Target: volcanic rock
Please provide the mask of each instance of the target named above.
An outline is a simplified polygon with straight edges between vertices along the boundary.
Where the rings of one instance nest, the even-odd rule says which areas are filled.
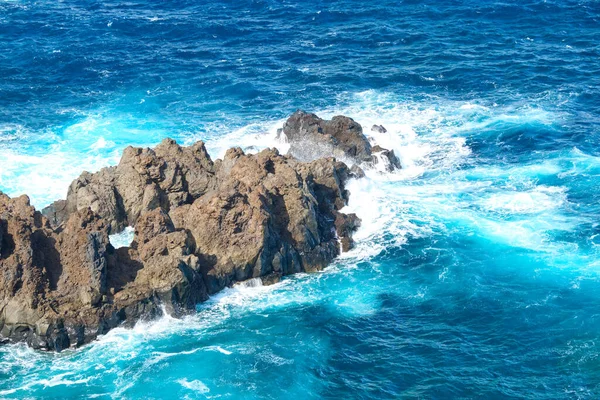
[[[54,226],[59,226],[76,210],[89,208],[107,221],[113,233],[120,231],[126,226],[134,226],[137,220],[143,212],[159,208],[167,211],[174,207],[190,203],[207,192],[216,188],[216,181],[214,165],[205,148],[204,143],[200,141],[192,146],[183,148],[171,139],[166,139],[154,149],[129,147],[125,149],[120,162],[117,166],[103,169],[96,173],[85,172],[69,186],[67,200],[59,200],[42,211]]]
[[[249,156],[238,148],[230,149],[222,160],[211,161],[202,142],[184,148],[168,138],[154,149],[126,148],[119,164],[93,173],[85,172],[70,185],[67,198],[45,209],[43,215],[31,206],[27,197],[10,198],[0,192],[0,341],[24,341],[36,348],[58,350],[81,345],[119,325],[130,325],[141,319],[157,317],[165,311],[177,317],[194,311],[196,304],[207,299],[209,295],[237,282],[260,278],[266,284],[276,283],[283,275],[304,271],[316,271],[325,267],[338,255],[352,247],[352,233],[360,223],[356,215],[340,213],[349,200],[345,184],[354,175],[345,164],[330,157],[305,163],[271,148]],[[108,235],[120,231],[127,226],[134,226],[135,232],[131,246],[114,250]],[[364,143],[348,139],[342,143],[358,157],[368,156]],[[334,130],[359,131],[361,126],[350,120],[336,120]]]
[[[385,170],[389,172],[392,172],[397,169],[401,169],[401,165],[399,160],[395,155],[393,150],[388,150],[377,145],[376,145],[371,148],[373,156],[372,160],[373,164],[377,164],[382,163]]]
[[[387,133],[387,129],[382,125],[374,125],[371,127],[371,131],[381,133]]]
[[[302,161],[310,161],[320,158],[333,156],[350,164],[356,164],[368,166],[372,166],[380,162],[380,157],[376,156],[367,137],[363,133],[363,127],[351,118],[343,116],[336,116],[329,120],[323,120],[316,115],[299,110],[288,118],[279,134],[284,134],[290,146],[288,153]],[[382,152],[389,162],[386,169],[390,171],[401,168],[400,162],[392,151],[378,147],[378,152]]]

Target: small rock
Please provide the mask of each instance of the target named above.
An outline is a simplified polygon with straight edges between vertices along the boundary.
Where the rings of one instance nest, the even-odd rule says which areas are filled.
[[[261,277],[262,283],[265,286],[267,286],[275,284],[281,281],[281,277],[282,277],[280,273],[271,273],[271,274]]]
[[[393,150],[389,150],[382,148],[379,146],[373,146],[373,152],[374,154],[372,160],[373,164],[378,164],[380,161],[378,155],[381,155],[385,161],[385,167],[386,171],[391,172],[397,169],[401,169],[402,167],[399,159],[395,154]]]
[[[356,164],[351,167],[350,172],[352,177],[358,179],[365,177],[365,173],[364,170],[357,165]]]
[[[381,133],[386,133],[387,131],[387,129],[382,125],[373,125],[371,129],[371,131]]]
[[[364,135],[362,126],[351,118],[343,116],[336,116],[329,120],[323,120],[316,115],[297,110],[283,125],[283,132],[290,145],[288,154],[302,161],[309,161],[326,157],[333,157],[356,164],[372,165],[374,161],[372,146],[369,139]],[[382,132],[387,132],[382,125],[374,125],[372,129]],[[394,162],[389,165],[391,170],[398,168],[399,163]]]

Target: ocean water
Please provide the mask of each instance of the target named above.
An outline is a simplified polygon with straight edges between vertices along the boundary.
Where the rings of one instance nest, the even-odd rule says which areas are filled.
[[[367,134],[372,123],[383,124],[389,132],[375,135],[378,142],[398,153],[405,169],[389,175],[370,170],[366,179],[349,183],[351,197],[348,209],[364,219],[354,248],[321,273],[296,275],[268,288],[253,284],[228,289],[199,306],[197,314],[181,320],[168,317],[139,324],[133,329],[116,329],[83,348],[55,354],[36,352],[22,345],[0,346],[0,398],[197,399],[311,399],[462,398],[591,399],[600,397],[600,7],[597,0],[449,1],[248,1],[52,1],[0,0],[0,189],[10,195],[29,194],[34,205],[42,207],[65,195],[69,183],[83,171],[115,164],[126,145],[154,145],[167,136],[186,144],[203,139],[214,158],[231,146],[284,146],[275,140],[275,131],[298,107],[325,117],[344,113],[364,125]],[[126,246],[127,231],[114,241]]]

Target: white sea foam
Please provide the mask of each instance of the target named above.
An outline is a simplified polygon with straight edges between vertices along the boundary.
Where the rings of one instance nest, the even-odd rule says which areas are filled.
[[[193,391],[198,392],[204,394],[210,392],[210,390],[203,382],[199,380],[195,380],[189,381],[186,378],[178,380],[178,383],[182,386]]]
[[[510,215],[530,213],[551,212],[562,205],[566,200],[565,189],[560,187],[550,187],[542,185],[534,187],[532,190],[495,193],[483,198],[481,201],[482,206],[487,210],[504,212]]]
[[[231,288],[227,288],[212,297],[200,307],[199,313],[179,319],[172,317],[163,309],[163,314],[159,319],[151,321],[140,321],[132,328],[117,328],[113,329],[88,346],[88,352],[100,356],[107,351],[119,349],[119,358],[134,358],[141,350],[140,346],[147,340],[156,339],[186,332],[202,332],[227,320],[232,313],[250,309],[258,313],[263,312],[270,308],[275,308],[296,302],[300,302],[302,297],[300,293],[296,295],[293,290],[279,292],[292,282],[285,281],[280,283],[268,286],[253,286],[237,285]],[[225,355],[229,355],[233,352],[217,345],[189,350],[189,354],[205,350],[216,351]],[[154,363],[181,353],[164,353],[156,352],[150,363]],[[310,297],[304,300],[310,302]]]
[[[253,278],[245,281],[240,282],[236,284],[237,287],[250,288],[258,287],[262,287],[263,285],[261,278]]]
[[[73,373],[64,373],[59,375],[56,375],[49,379],[42,379],[33,384],[41,385],[45,387],[51,387],[64,385],[67,386],[82,384],[88,383],[91,377],[82,378],[73,380],[64,378],[68,376],[73,375]]]
[[[44,388],[60,386],[70,386],[86,384],[94,377],[88,376],[84,378],[74,379],[65,378],[75,375],[75,372],[65,372],[60,374],[55,375],[48,379],[34,379],[18,388],[9,389],[0,391],[0,396],[10,395],[21,391],[26,392],[31,390],[38,386]]]
[[[76,113],[81,120],[65,127],[55,127],[36,132],[28,132],[22,127],[14,131],[19,139],[25,141],[32,138],[41,143],[48,141],[48,145],[39,145],[0,146],[0,189],[12,196],[27,194],[35,207],[41,208],[60,198],[65,198],[69,184],[84,171],[94,172],[104,167],[118,164],[123,146],[116,143],[127,140],[128,144],[139,145],[149,145],[158,140],[155,135],[139,130],[136,126],[140,121],[128,122],[121,115],[111,118],[98,115],[82,115],[74,110],[65,110],[65,113]],[[0,134],[1,138],[10,138],[10,135],[5,132]]]
[[[247,153],[252,154],[257,152],[266,148],[276,148],[282,153],[286,153],[289,147],[284,138],[277,139],[277,129],[283,126],[284,120],[268,121],[263,124],[251,124],[222,135],[215,135],[215,137],[207,140],[206,145],[209,152],[213,158],[222,158],[227,150],[232,147],[239,147]],[[189,145],[200,138],[193,136],[186,141]]]
[[[475,101],[457,102],[434,98],[426,98],[419,101],[405,101],[391,94],[369,90],[361,93],[340,95],[340,105],[330,109],[312,110],[325,119],[340,114],[351,116],[363,125],[365,132],[377,144],[394,150],[401,160],[403,169],[393,174],[385,174],[380,171],[367,171],[367,179],[350,182],[351,199],[346,211],[356,212],[364,223],[356,234],[357,249],[344,257],[351,259],[359,255],[369,257],[381,251],[392,238],[399,246],[412,236],[428,235],[438,225],[443,224],[443,215],[465,208],[465,201],[456,199],[462,193],[469,193],[472,201],[486,211],[525,214],[538,212],[544,207],[560,208],[565,195],[533,187],[512,192],[485,192],[485,185],[492,185],[495,179],[534,180],[539,176],[580,172],[582,168],[589,168],[589,160],[582,154],[571,172],[567,171],[556,159],[525,166],[476,168],[462,171],[457,168],[472,156],[465,137],[500,124],[552,124],[556,116],[539,107],[523,106],[500,107]],[[24,155],[15,150],[2,150],[9,162],[0,171],[0,186],[10,188],[9,194],[28,192],[37,206],[65,196],[68,183],[84,169],[94,171],[103,166],[117,163],[120,153],[114,139],[117,132],[137,133],[118,121],[92,115],[64,129],[64,138],[78,138],[86,148],[84,152],[70,150],[58,144],[42,155]],[[289,145],[277,137],[277,129],[283,125],[284,119],[251,124],[228,132],[226,126],[216,126],[213,133],[209,128],[204,137],[189,136],[186,145],[200,138],[207,140],[207,146],[213,158],[220,157],[232,146],[239,146],[251,154],[267,147],[276,147],[284,154]],[[117,246],[128,244],[127,231],[120,236],[111,237]],[[374,124],[386,126],[387,132],[383,133],[369,130]]]
[[[66,197],[68,186],[83,170],[96,171],[105,166],[116,163],[119,157],[118,153],[101,154],[93,153],[86,155],[82,158],[81,154],[77,152],[68,152],[54,145],[42,154],[35,155],[22,153],[13,149],[2,149],[3,162],[0,171],[0,187],[5,189],[8,195],[15,196],[26,194],[31,198],[32,204],[39,208],[43,207],[57,199]]]
[[[479,135],[482,130],[493,127],[525,126],[531,124],[552,125],[561,117],[537,107],[509,107],[486,106],[475,103],[433,103],[429,106],[412,103],[395,103],[375,92],[369,91],[357,95],[359,100],[348,107],[317,113],[327,118],[337,114],[351,115],[366,128],[374,124],[386,126],[387,133],[364,131],[384,147],[392,148],[400,156],[404,169],[396,173],[384,175],[367,170],[367,179],[350,182],[348,188],[352,194],[348,207],[342,211],[358,213],[364,223],[355,236],[357,243],[356,249],[342,256],[342,261],[373,257],[391,244],[401,245],[410,237],[417,237],[447,230],[450,224],[476,230],[479,235],[513,246],[526,248],[553,255],[572,250],[573,245],[566,243],[553,243],[550,232],[558,230],[572,230],[586,219],[566,214],[567,198],[565,188],[537,184],[539,177],[584,173],[598,173],[599,161],[574,149],[564,154],[549,154],[548,159],[540,163],[507,167],[491,166],[464,169],[458,168],[464,163],[468,163],[472,153],[466,142],[467,135]]]
[[[214,348],[219,352],[226,355],[231,355],[232,353],[232,352],[222,348],[223,347],[217,346]]]
[[[21,125],[17,124],[7,124],[3,125],[0,125],[0,145],[4,142],[9,142],[15,140],[21,139],[25,139],[28,134],[27,130]]]
[[[104,137],[100,137],[97,141],[90,146],[90,149],[95,151],[102,150],[110,148],[115,148],[115,143],[111,141],[107,141]]]
[[[157,352],[153,352],[153,356],[145,363],[145,367],[148,368],[165,360],[169,359],[173,357],[191,355],[203,351],[214,351],[228,356],[234,353],[219,346],[206,346],[208,347],[195,348],[191,350],[176,352],[177,353]],[[187,321],[190,322],[190,320]]]
[[[122,232],[115,234],[109,236],[110,243],[117,249],[122,247],[126,247],[130,246],[134,238],[134,227],[126,227]]]

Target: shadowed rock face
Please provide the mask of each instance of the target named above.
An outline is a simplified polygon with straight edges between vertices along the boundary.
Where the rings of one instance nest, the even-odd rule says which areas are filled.
[[[316,115],[297,110],[284,124],[282,132],[286,137],[290,145],[289,154],[303,161],[309,161],[324,157],[333,157],[356,164],[369,166],[383,162],[387,171],[391,171],[401,168],[400,162],[392,150],[388,150],[378,146],[372,147],[368,139],[363,133],[362,126],[349,117],[341,116],[336,116],[329,120],[323,120]],[[385,131],[384,127],[379,127],[381,132]]]
[[[282,275],[322,269],[335,257],[352,246],[351,234],[360,223],[356,215],[339,213],[349,199],[344,183],[353,175],[346,165],[330,157],[304,163],[290,156],[282,156],[275,150],[266,150],[254,155],[246,155],[239,149],[230,149],[222,160],[211,161],[201,141],[190,147],[181,147],[168,138],[154,149],[127,148],[118,166],[104,169],[94,174],[85,172],[71,184],[66,200],[58,201],[40,213],[31,206],[26,196],[12,199],[0,192],[0,340],[25,341],[34,347],[55,350],[86,343],[116,326],[160,315],[162,306],[175,316],[192,311],[211,294],[239,281],[262,277],[264,282],[275,283]],[[107,237],[127,226],[136,227],[132,246],[115,250]]]

